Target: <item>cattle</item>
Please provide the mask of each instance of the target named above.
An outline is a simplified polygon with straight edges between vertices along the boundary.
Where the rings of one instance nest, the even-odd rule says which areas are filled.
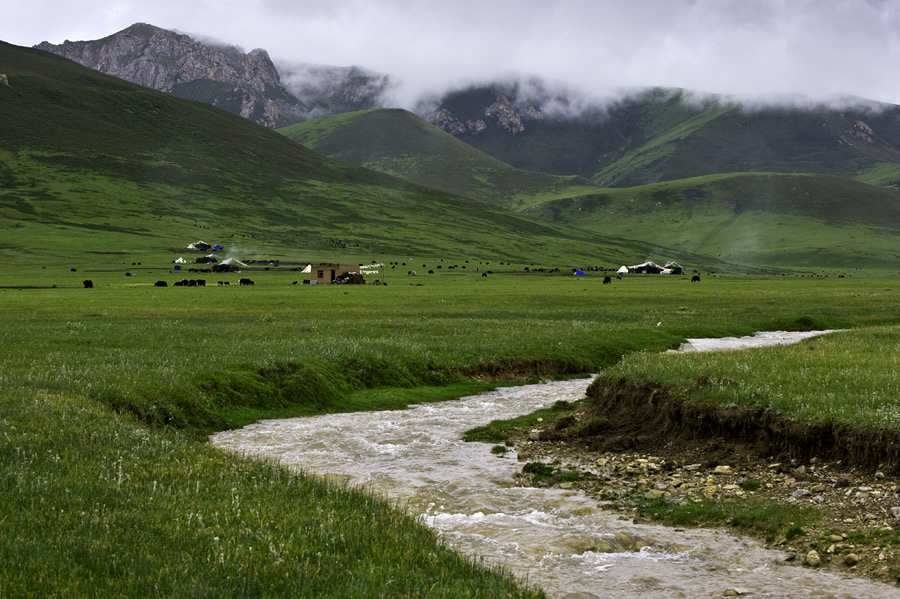
[[[488,275],[488,273],[484,272],[486,273],[481,273],[481,276],[486,278]]]
[[[602,281],[602,284],[611,284],[611,277],[607,275],[606,277],[605,275]]]
[[[206,286],[206,280],[197,280],[196,283],[197,286],[204,287]]]
[[[298,283],[298,281],[293,281],[292,285],[297,285]]]
[[[408,275],[413,276],[415,276],[417,271],[411,270],[409,272],[408,270]]]
[[[167,282],[165,281],[160,280],[155,282],[154,286],[159,287],[167,287]]]
[[[93,284],[92,280],[84,280],[83,283],[83,287],[87,289],[93,288]]]
[[[243,278],[239,279],[239,285],[244,286],[254,285],[254,282],[251,280],[246,278]]]
[[[700,282],[700,278],[699,274],[694,274],[691,279],[691,282]]]
[[[133,273],[127,272],[125,274],[126,277],[131,277]]]

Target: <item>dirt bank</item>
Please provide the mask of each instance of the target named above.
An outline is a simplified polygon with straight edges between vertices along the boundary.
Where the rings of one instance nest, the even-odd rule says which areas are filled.
[[[599,378],[587,389],[586,417],[603,417],[609,422],[606,430],[590,439],[592,448],[598,450],[625,450],[639,447],[645,452],[703,439],[717,439],[726,444],[739,446],[741,451],[781,460],[794,460],[806,462],[813,458],[842,463],[850,467],[872,472],[880,471],[886,474],[900,474],[900,431],[855,427],[830,423],[810,423],[794,422],[766,408],[725,408],[683,400],[675,391],[657,385]],[[702,377],[695,384],[706,384]]]
[[[552,484],[584,490],[610,509],[620,510],[627,518],[639,518],[654,501],[678,505],[710,505],[702,502],[727,502],[738,509],[761,501],[813,510],[817,516],[796,529],[794,535],[761,535],[770,546],[784,550],[785,561],[808,567],[819,567],[896,584],[900,581],[900,481],[897,454],[900,438],[895,432],[796,423],[763,409],[726,409],[690,403],[660,386],[599,379],[588,388],[588,397],[575,415],[514,433],[520,462],[548,462],[583,473],[578,479],[541,480],[532,474],[536,468],[525,466],[519,484]],[[729,526],[729,519],[699,517],[700,526]]]

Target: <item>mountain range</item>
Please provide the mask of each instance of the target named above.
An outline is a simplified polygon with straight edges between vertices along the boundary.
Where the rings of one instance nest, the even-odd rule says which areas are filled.
[[[660,88],[632,90],[613,100],[593,99],[531,79],[483,83],[420,99],[411,112],[389,106],[393,78],[361,68],[274,63],[263,49],[246,53],[230,45],[199,42],[187,36],[140,23],[102,40],[37,46],[95,69],[177,96],[207,102],[279,132],[325,156],[502,210],[607,236],[624,237],[687,254],[763,268],[872,267],[894,270],[898,254],[893,243],[900,229],[900,197],[895,189],[900,181],[900,107],[856,99],[832,105],[799,102],[748,105],[735,98]]]
[[[167,268],[190,242],[203,239],[219,243],[242,258],[258,255],[268,260],[333,261],[353,255],[368,263],[394,257],[426,256],[460,263],[486,260],[545,266],[612,265],[652,255],[653,246],[550,223],[367,169],[328,159],[274,131],[214,107],[140,86],[90,69],[47,52],[0,43],[0,68],[5,76],[0,87],[0,105],[6,118],[0,149],[0,255],[8,265],[40,271],[47,263],[90,264],[94,272],[120,272],[124,261]]]

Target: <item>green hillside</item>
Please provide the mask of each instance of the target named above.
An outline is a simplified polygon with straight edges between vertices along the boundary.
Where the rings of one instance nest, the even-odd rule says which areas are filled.
[[[885,108],[883,112],[850,109],[841,111],[818,108],[804,110],[771,108],[751,110],[736,106],[721,105],[655,135],[645,143],[624,147],[603,162],[592,179],[616,187],[730,172],[770,172],[827,174],[890,185],[900,182],[896,166],[900,161],[900,137],[896,120],[898,108]],[[885,164],[895,165],[893,169],[884,169]]]
[[[569,98],[550,94],[535,98],[533,92],[523,92],[517,83],[489,85],[454,91],[443,97],[438,106],[459,123],[481,120],[484,127],[459,133],[457,138],[514,167],[561,175],[580,175],[606,187],[631,187],[660,181],[734,172],[757,172],[812,173],[838,175],[878,185],[895,185],[900,179],[900,107],[861,100],[841,106],[814,105],[746,106],[729,97],[693,93],[683,90],[655,88],[640,90],[613,102],[563,112],[552,105],[567,105]],[[499,119],[487,117],[484,110],[500,97],[506,98],[522,120],[523,129],[514,133],[504,129]],[[540,118],[528,116],[541,110]]]
[[[896,273],[900,268],[900,246],[896,243],[900,229],[900,192],[838,177],[817,175],[757,173],[716,175],[621,189],[609,189],[594,195],[550,202],[533,208],[528,212],[556,222],[571,224],[598,232],[619,234],[626,237],[657,241],[661,245],[754,265],[807,269],[813,272],[875,270]]]
[[[9,86],[0,86],[0,103],[4,116],[4,132],[0,142],[0,206],[1,254],[6,262],[39,266],[51,259],[113,265],[152,255],[159,264],[172,261],[172,251],[199,239],[275,259],[334,260],[337,252],[358,254],[365,262],[383,255],[419,255],[507,259],[525,263],[619,262],[648,254],[648,247],[528,218],[367,170],[326,159],[276,133],[210,106],[146,89],[90,70],[46,52],[12,46],[0,43],[0,71],[8,75]]]
[[[473,199],[492,205],[512,209],[522,209],[536,202],[594,192],[596,188],[589,181],[573,176],[563,177],[516,169],[439,130],[408,111],[397,109],[385,109],[329,116],[281,128],[279,132],[319,153],[350,164],[355,164],[400,177],[416,183]]]

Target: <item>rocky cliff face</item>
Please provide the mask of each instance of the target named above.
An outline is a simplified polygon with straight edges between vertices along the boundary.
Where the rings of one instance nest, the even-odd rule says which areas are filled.
[[[219,47],[203,44],[188,36],[144,24],[137,24],[104,39],[84,42],[65,42],[59,45],[43,42],[36,47],[65,57],[88,67],[144,86],[213,104],[268,127],[273,127],[303,120],[310,110],[281,84],[278,71],[265,51],[260,49],[245,53],[234,47]]]
[[[518,104],[502,93],[494,93],[490,103],[483,106],[476,115],[471,113],[456,115],[443,105],[435,111],[425,115],[426,120],[446,132],[456,136],[462,135],[466,133],[477,134],[491,126],[495,127],[500,130],[514,135],[526,131],[526,121],[543,119],[543,115],[539,108],[531,104]]]

